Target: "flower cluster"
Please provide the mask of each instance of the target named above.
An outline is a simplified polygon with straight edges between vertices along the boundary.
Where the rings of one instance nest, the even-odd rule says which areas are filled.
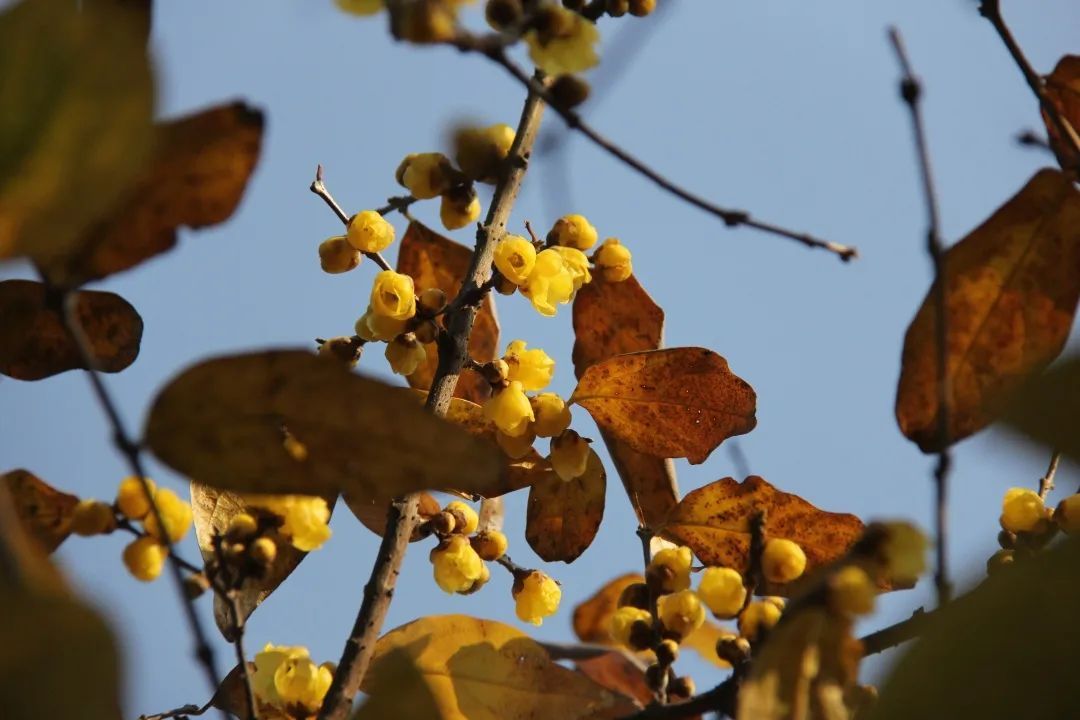
[[[1071,535],[1080,533],[1080,494],[1073,494],[1060,501],[1053,510],[1044,503],[1047,492],[1037,492],[1029,488],[1013,487],[1005,492],[1002,502],[1002,510],[999,520],[1002,529],[998,537],[1000,548],[987,562],[987,571],[992,574],[1010,565],[1018,559],[1032,556],[1045,548],[1059,531]]]
[[[260,515],[260,521],[251,533],[241,532],[237,542],[248,542],[261,533],[266,526],[274,527],[293,547],[304,552],[315,550],[322,546],[332,534],[328,524],[331,512],[328,503],[323,497],[303,495],[245,495],[244,498],[251,512]],[[247,521],[237,519],[243,517],[243,513],[233,517],[232,525],[240,524],[239,531],[248,527]]]
[[[509,234],[503,237],[495,249],[494,263],[503,281],[499,291],[509,294],[517,290],[528,299],[540,314],[550,317],[557,313],[557,305],[571,302],[582,286],[592,281],[594,272],[599,273],[606,281],[617,282],[625,280],[632,274],[631,253],[615,238],[607,238],[590,258],[583,253],[594,246],[598,239],[597,230],[582,215],[567,215],[557,221],[547,235],[545,243],[532,242],[521,236]]]
[[[267,645],[254,658],[254,670],[251,677],[253,693],[262,715],[283,716],[297,720],[305,720],[317,713],[330,686],[335,668],[333,663],[315,664],[311,659],[307,648]]]

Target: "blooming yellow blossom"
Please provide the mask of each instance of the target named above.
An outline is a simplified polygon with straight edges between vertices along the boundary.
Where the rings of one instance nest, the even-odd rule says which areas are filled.
[[[508,280],[516,285],[524,284],[535,267],[537,256],[535,248],[530,241],[521,236],[515,235],[505,235],[496,247],[494,255],[494,264],[501,274]]]
[[[292,716],[306,717],[317,712],[331,683],[333,674],[330,665],[316,666],[310,658],[308,650],[303,647],[277,646],[268,643],[261,652],[256,654],[254,662],[255,669],[252,675],[252,689],[259,702],[276,708]]]
[[[140,520],[150,512],[150,502],[143,487],[143,482],[137,477],[132,476],[124,478],[119,485],[116,498],[116,504],[121,513],[133,520]],[[145,478],[146,486],[150,493],[154,492],[156,487],[153,481]]]
[[[530,301],[540,314],[549,317],[556,315],[556,305],[568,303],[574,294],[574,279],[561,254],[551,247],[537,254],[534,267],[520,290]]]
[[[296,495],[252,495],[245,497],[249,505],[266,510],[282,518],[281,533],[288,537],[294,547],[305,552],[317,549],[332,535],[328,524],[330,517],[330,509],[325,499],[318,496]]]
[[[690,572],[693,558],[690,548],[683,546],[661,550],[652,557],[647,572],[653,587],[660,593],[670,593],[684,590],[690,587]]]
[[[685,589],[675,593],[659,596],[658,601],[658,614],[661,622],[666,630],[684,638],[702,626],[705,620],[705,609],[698,597],[692,590]]]
[[[415,316],[416,306],[416,300],[414,284],[412,277],[406,274],[398,273],[392,270],[386,270],[378,273],[375,277],[371,293],[369,310],[378,315],[396,320],[406,320]]]
[[[569,427],[571,420],[571,412],[564,399],[554,392],[541,393],[530,399],[534,411],[535,421],[533,428],[537,437],[555,437],[562,434]]]
[[[567,247],[557,246],[552,249],[559,253],[563,259],[565,268],[569,271],[573,284],[573,293],[575,294],[585,284],[591,282],[592,278],[589,268],[589,263],[588,259],[583,252],[575,248]]]
[[[519,582],[515,582],[513,593],[516,615],[520,620],[536,625],[541,625],[543,618],[555,614],[561,598],[561,588],[552,578],[540,571],[532,571]]]
[[[395,230],[392,224],[376,211],[372,210],[365,210],[356,214],[349,220],[347,228],[347,239],[349,244],[358,251],[370,253],[380,252],[390,246],[395,238]]]
[[[525,394],[521,381],[511,381],[505,388],[495,391],[492,396],[485,401],[483,408],[485,417],[496,425],[501,432],[512,437],[518,437],[524,435],[529,430],[529,425],[535,418],[529,399]]]
[[[698,588],[699,597],[706,604],[716,617],[723,619],[734,618],[741,610],[745,602],[747,592],[740,573],[732,568],[711,567],[704,569]]]
[[[508,344],[503,360],[508,364],[508,371],[507,380],[512,381],[520,381],[524,389],[528,391],[540,391],[550,383],[554,371],[555,361],[540,348],[526,349],[526,342],[521,340],[513,340]]]
[[[524,38],[529,47],[529,55],[534,64],[549,74],[558,75],[581,72],[594,66],[600,61],[595,48],[599,40],[599,33],[594,24],[577,13],[554,5],[546,10],[551,14],[544,28],[531,30],[525,34]]]
[[[425,348],[415,337],[412,333],[403,333],[388,343],[384,354],[393,371],[397,374],[406,376],[414,373],[420,365],[426,361],[427,355]]]
[[[548,243],[584,251],[595,245],[598,239],[598,233],[595,227],[583,216],[579,214],[569,214],[557,220],[547,236]]]
[[[153,580],[161,574],[168,552],[167,548],[156,539],[149,536],[144,536],[136,539],[125,547],[122,557],[125,566],[134,577],[141,581],[148,582]]]
[[[345,236],[336,236],[327,239],[319,245],[318,252],[320,259],[320,265],[323,271],[329,274],[338,274],[350,271],[359,265],[363,257],[361,253],[349,243]]]
[[[389,342],[402,333],[407,325],[407,320],[398,320],[375,313],[370,306],[357,321],[354,327],[356,334],[367,342],[378,341]]]
[[[630,251],[615,238],[608,238],[594,254],[593,259],[597,269],[605,280],[612,282],[620,282],[629,278],[632,273],[632,257]]]
[[[585,473],[591,452],[589,442],[575,431],[567,430],[559,436],[551,440],[549,458],[552,466],[558,476],[563,480],[569,482],[579,477]]]
[[[446,593],[459,593],[470,589],[483,572],[483,562],[466,537],[462,535],[453,535],[442,545],[431,552],[430,558],[433,565],[434,578],[439,587]]]
[[[170,542],[179,542],[186,534],[191,526],[193,518],[193,512],[190,504],[182,500],[172,491],[166,488],[158,488],[154,494],[154,501],[163,522],[167,536]],[[147,534],[163,540],[163,535],[157,521],[157,517],[152,511],[145,516],[143,523]]]

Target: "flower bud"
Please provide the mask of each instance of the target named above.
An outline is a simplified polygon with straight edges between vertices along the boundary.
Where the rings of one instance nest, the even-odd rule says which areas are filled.
[[[747,592],[740,574],[733,568],[709,567],[704,570],[699,584],[698,593],[701,599],[717,618],[728,619],[736,617],[742,609],[746,599]]]
[[[116,529],[116,519],[112,507],[108,504],[98,500],[88,499],[81,499],[74,508],[71,523],[71,531],[80,536],[90,536],[109,533]]]
[[[705,620],[705,610],[698,597],[693,591],[687,589],[667,595],[661,596],[658,600],[658,615],[665,631],[676,636],[679,640],[683,639],[702,626]]]
[[[373,210],[364,210],[350,218],[347,227],[347,243],[358,251],[366,253],[375,253],[383,251],[392,244],[395,238],[395,228],[379,213]]]
[[[589,441],[572,430],[568,430],[559,436],[551,440],[549,459],[553,468],[558,476],[566,482],[576,479],[585,473],[591,452]]]
[[[427,359],[427,352],[422,344],[418,341],[413,333],[404,333],[399,335],[393,340],[387,343],[385,355],[393,371],[397,374],[405,376],[413,374]]]
[[[446,229],[451,230],[457,230],[477,221],[481,213],[481,206],[475,191],[471,185],[456,186],[442,195],[440,207],[440,219]]]
[[[126,546],[123,552],[123,562],[131,574],[137,579],[144,582],[152,581],[161,574],[168,552],[166,547],[152,537],[146,536],[136,539]]]
[[[541,625],[543,618],[552,615],[557,610],[561,597],[561,590],[558,584],[550,577],[541,571],[532,571],[521,580],[520,585],[516,581],[512,592],[515,602],[515,613],[520,620],[536,625]]]
[[[150,501],[146,493],[148,491],[152,494],[157,488],[151,479],[145,479],[146,490],[143,486],[143,480],[131,475],[120,482],[115,503],[120,512],[130,519],[135,520],[142,520],[150,511]]]
[[[481,558],[486,561],[496,561],[504,555],[508,547],[508,540],[505,534],[496,530],[490,530],[479,533],[471,538],[471,543],[474,549]]]
[[[460,501],[452,501],[445,506],[445,512],[449,512],[455,519],[455,526],[454,531],[459,534],[466,535],[470,535],[475,532],[478,526],[479,520],[477,513],[470,505]]]
[[[533,427],[536,435],[540,437],[557,437],[567,430],[571,422],[571,411],[562,397],[555,393],[545,392],[529,399],[534,412],[535,420]]]
[[[547,235],[547,244],[571,248],[583,251],[588,249],[595,245],[598,239],[597,231],[584,216],[577,214],[570,214],[558,219]]]
[[[508,234],[503,237],[495,248],[493,260],[495,266],[504,278],[515,285],[523,285],[534,270],[538,255],[533,244],[522,236]]]
[[[326,240],[319,245],[318,251],[322,270],[330,274],[340,274],[353,269],[359,265],[362,259],[362,253],[351,246],[344,236],[336,236]]]
[[[446,293],[441,289],[436,287],[432,287],[424,290],[418,297],[418,310],[420,314],[430,316],[440,313],[447,306],[447,298]]]
[[[780,584],[791,582],[802,575],[806,566],[806,557],[801,547],[790,540],[778,538],[772,538],[766,542],[762,555],[762,568],[764,576],[769,582]]]
[[[594,255],[593,260],[598,270],[605,280],[611,282],[620,282],[626,280],[632,273],[632,259],[630,251],[615,238],[607,238]]]

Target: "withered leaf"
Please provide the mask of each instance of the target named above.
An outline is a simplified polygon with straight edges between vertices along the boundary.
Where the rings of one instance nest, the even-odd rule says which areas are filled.
[[[927,717],[955,718],[968,717],[983,720],[1051,720],[1080,717],[1080,696],[1074,691],[1075,669],[1080,663],[1080,635],[1077,631],[1076,609],[1080,604],[1080,538],[1070,537],[1060,544],[993,575],[967,595],[959,597],[927,617],[919,639],[912,644],[883,685],[879,701],[869,716],[873,720],[894,720]]]
[[[497,622],[458,615],[424,617],[391,631],[378,640],[370,672],[362,688],[366,692],[376,691],[372,678],[378,678],[396,652],[404,651],[421,675],[441,717],[456,720],[524,720],[544,717],[571,720],[587,718],[599,720],[624,716],[636,710],[633,702],[602,687],[583,675],[555,663],[541,646],[514,628]]]
[[[606,474],[599,456],[590,448],[585,472],[582,476],[566,482],[551,469],[532,485],[528,499],[525,535],[530,546],[540,558],[548,562],[558,561],[573,562],[593,541],[603,518],[606,489]]]
[[[1065,174],[1045,168],[1037,173],[1020,192],[945,254],[947,301],[947,370],[952,392],[949,410],[948,445],[974,434],[994,420],[1027,377],[1040,371],[1061,352],[1070,330],[1080,294],[1080,193]],[[931,288],[905,335],[895,411],[900,430],[926,453],[941,450],[938,434],[939,392],[936,329],[936,288]]]
[[[40,380],[72,369],[85,369],[75,344],[65,329],[58,297],[50,297],[44,283],[24,280],[8,280],[0,282],[0,373],[21,380]],[[98,369],[107,372],[119,372],[132,364],[139,352],[143,328],[142,318],[126,300],[113,293],[96,291],[80,291],[76,293],[77,313],[80,324],[91,344]]]
[[[579,380],[586,370],[596,363],[624,353],[660,349],[663,337],[664,314],[633,275],[622,282],[606,282],[598,276],[577,293],[573,305],[573,323],[575,335],[573,355],[576,376]],[[602,430],[603,438],[640,522],[649,528],[665,516],[679,499],[674,467],[670,460],[640,453]]]
[[[626,651],[612,650],[595,657],[575,661],[575,668],[601,686],[634,700],[643,707],[653,702],[653,694],[646,682],[644,670],[645,664]]]
[[[1058,110],[1063,119],[1069,123],[1074,131],[1080,132],[1080,55],[1067,55],[1061,58],[1050,75],[1046,76],[1044,86],[1046,94]],[[1074,169],[1080,167],[1080,157],[1070,142],[1061,136],[1056,124],[1042,111],[1043,119],[1048,133],[1049,143],[1063,169]]]
[[[700,464],[724,439],[751,431],[755,426],[756,395],[750,385],[730,371],[724,358],[707,349],[690,347],[640,352],[616,356],[587,368],[570,400],[585,408],[604,431],[638,451],[659,457],[687,457],[692,464]]]
[[[243,496],[193,481],[189,484],[196,536],[203,559],[208,563],[215,560],[213,541],[214,535],[224,535],[233,517],[241,512],[248,512],[249,507]],[[246,577],[238,591],[237,598],[241,619],[246,619],[295,569],[307,554],[295,548],[285,537],[274,529],[263,534],[275,542],[278,550],[275,558],[262,577]],[[230,608],[227,602],[215,593],[214,598],[214,616],[219,629],[228,641],[235,641],[235,629]],[[336,500],[336,495],[328,495],[324,497],[332,513]]]
[[[136,184],[105,218],[87,230],[81,242],[82,251],[62,265],[47,266],[46,271],[54,282],[69,286],[100,278],[129,268],[174,247],[179,227],[199,228],[219,224],[230,218],[240,202],[260,154],[264,123],[262,112],[241,102],[234,102],[159,124],[157,128],[155,156]]]
[[[60,262],[79,249],[83,229],[103,216],[137,177],[152,148],[153,76],[146,50],[144,18],[139,11],[116,3],[84,3],[80,7],[64,0],[23,0],[0,12],[0,106],[7,108],[0,120],[0,258],[28,256],[45,267]]]
[[[428,412],[400,389],[352,373],[338,362],[301,350],[272,350],[210,359],[189,368],[171,381],[155,398],[146,426],[145,442],[158,458],[181,473],[218,488],[240,492],[328,495],[343,491],[370,495],[380,493],[399,495],[424,489],[455,488],[479,494],[503,482],[500,456],[489,445]],[[285,429],[307,451],[300,455],[283,444]]]
[[[0,475],[0,481],[7,487],[14,511],[27,535],[37,541],[45,552],[53,553],[71,533],[70,527],[73,511],[79,500],[76,496],[57,490],[29,471],[22,469],[16,469]]]
[[[472,249],[439,234],[419,222],[413,221],[409,225],[400,245],[396,270],[413,278],[417,293],[429,288],[440,288],[450,300],[456,297],[469,270],[473,253]],[[479,363],[487,362],[498,356],[499,326],[491,293],[487,293],[476,315],[469,341],[470,356]],[[490,394],[490,386],[476,372],[464,372],[459,378],[454,395],[481,404]],[[427,360],[408,378],[409,386],[423,390],[429,390],[437,368],[438,358],[436,343],[426,344]]]
[[[1076,433],[1080,421],[1080,357],[1075,355],[1065,359],[1042,375],[1031,380],[1017,394],[1017,399],[1006,413],[1004,420],[1008,426],[1036,441],[1058,450],[1076,460],[1080,460],[1080,434]]]
[[[797,543],[807,556],[806,573],[842,557],[861,535],[865,526],[855,515],[822,511],[796,495],[779,491],[759,476],[750,476],[740,483],[729,477],[706,485],[687,494],[659,528],[661,534],[673,541],[690,547],[705,565],[731,567],[743,573],[748,572],[752,520],[758,513],[765,512],[764,534],[766,538],[783,538]],[[787,594],[787,586],[770,587],[771,594]]]

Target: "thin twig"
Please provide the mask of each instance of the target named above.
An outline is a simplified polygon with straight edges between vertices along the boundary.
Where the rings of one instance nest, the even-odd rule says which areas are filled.
[[[866,635],[860,639],[863,651],[863,657],[879,653],[915,638],[922,632],[932,616],[934,612],[926,612],[920,607],[909,618],[890,626]]]
[[[225,603],[229,611],[232,628],[232,642],[241,674],[247,707],[247,720],[259,720],[258,709],[250,667],[247,662],[243,641],[245,629],[245,619],[240,607],[238,589],[244,577],[235,572],[230,573],[227,581],[223,571],[227,566],[222,549],[222,537],[215,533],[212,539],[213,550],[216,561],[216,570],[210,579],[212,589]]]
[[[822,249],[835,254],[843,261],[848,261],[859,256],[856,248],[821,239],[805,233],[794,231],[772,223],[755,219],[746,211],[724,208],[684,188],[665,177],[648,165],[604,136],[590,125],[575,111],[555,104],[548,91],[509,58],[502,45],[492,45],[481,36],[461,35],[455,41],[455,46],[462,50],[480,52],[502,67],[532,92],[538,93],[566,123],[570,128],[578,131],[606,152],[651,181],[665,191],[698,208],[720,219],[729,227],[746,226],[774,235],[797,241],[809,248]]]
[[[1054,449],[1046,472],[1039,482],[1039,488],[1038,492],[1041,499],[1045,500],[1050,492],[1055,488],[1055,476],[1060,462],[1061,454],[1060,450]]]
[[[717,712],[723,715],[733,716],[735,703],[742,675],[734,674],[711,690],[684,701],[663,705],[652,705],[630,716],[626,716],[621,720],[675,720],[697,716],[710,712]]]
[[[323,166],[319,164],[316,171],[316,176],[309,188],[311,192],[323,199],[347,228],[349,223],[349,217],[330,193],[323,180]],[[363,252],[364,255],[372,259],[382,270],[390,270],[391,267],[379,252]],[[379,214],[385,214],[381,209]],[[397,197],[390,200],[397,200]]]
[[[414,528],[417,523],[418,493],[391,502],[383,538],[356,619],[319,715],[319,720],[342,720],[348,715],[371,659],[395,586],[398,573]],[[495,189],[485,222],[480,226],[470,268],[462,284],[458,298],[470,298],[490,278],[495,245],[504,235],[510,213],[524,177],[545,104],[537,92],[529,92],[504,171]],[[477,303],[455,303],[445,318],[447,334],[439,339],[439,362],[425,406],[437,416],[446,416],[461,370],[468,356],[468,342],[478,308]]]
[[[178,719],[190,716],[201,716],[212,707],[213,700],[202,706],[191,704],[185,705],[174,709],[151,715],[140,715],[138,720],[165,720]]]
[[[1030,128],[1028,128],[1018,132],[1015,136],[1016,142],[1022,146],[1034,148],[1052,153],[1052,149],[1047,139],[1043,137]]]
[[[981,0],[979,11],[992,24],[1022,73],[1028,85],[1036,96],[1043,111],[1057,130],[1060,137],[1071,146],[1073,157],[1080,157],[1080,135],[1077,131],[1062,114],[1046,92],[1043,79],[1030,64],[1005,22],[1000,10],[1000,0]]]
[[[96,398],[111,426],[114,444],[126,460],[134,476],[139,479],[153,516],[159,528],[166,528],[160,509],[155,501],[142,463],[139,445],[131,439],[125,428],[117,407],[101,377],[91,342],[82,327],[78,314],[78,294],[66,293],[61,299],[63,322],[84,367]],[[214,654],[192,600],[185,592],[183,572],[185,568],[173,551],[172,541],[164,531],[158,541],[166,547],[169,567],[193,636],[196,658],[203,667],[212,692],[216,692],[219,682]]]
[[[900,95],[910,111],[928,218],[926,249],[932,261],[935,275],[933,287],[936,315],[935,319],[938,389],[937,439],[938,457],[934,472],[935,492],[936,559],[935,582],[939,605],[946,603],[951,595],[947,558],[947,523],[948,477],[951,466],[949,446],[950,405],[952,394],[951,383],[948,376],[947,355],[948,327],[946,250],[941,237],[938,205],[932,173],[927,138],[920,105],[922,88],[912,69],[899,30],[895,27],[889,29],[889,36],[901,67]]]
[[[520,575],[528,574],[531,570],[515,563],[508,555],[504,554],[495,560],[495,562],[504,568],[516,578]]]

